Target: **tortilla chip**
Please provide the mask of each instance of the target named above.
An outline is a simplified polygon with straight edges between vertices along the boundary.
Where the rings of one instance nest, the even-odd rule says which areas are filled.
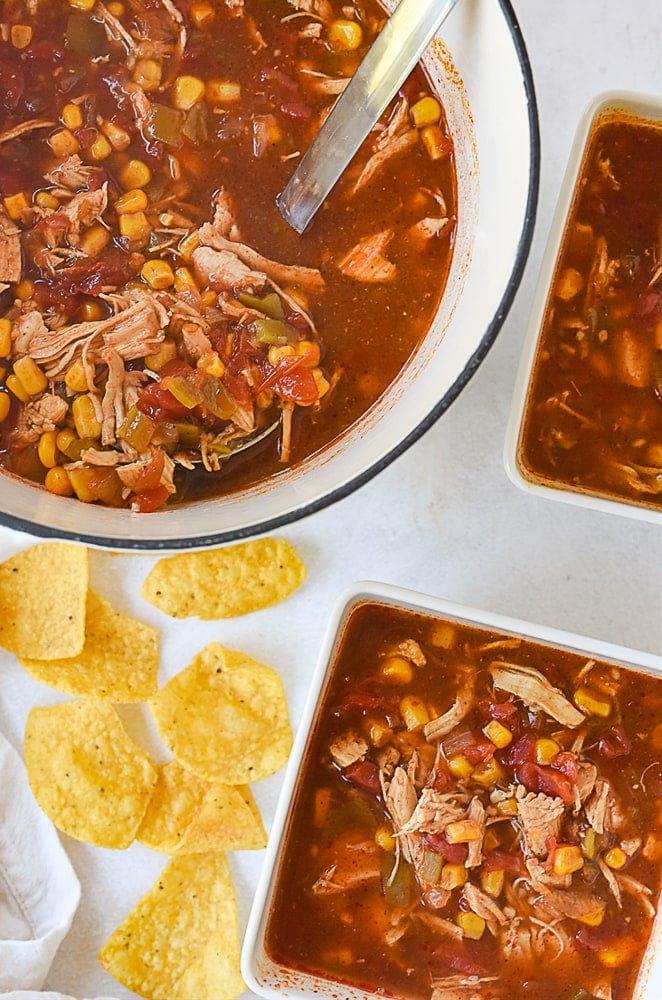
[[[27,719],[25,733],[25,761],[30,785],[37,802],[57,827],[74,838],[99,846],[122,849],[130,845],[145,813],[158,773],[146,753],[128,737],[114,708],[103,699],[82,699],[51,706],[31,709]]]
[[[143,585],[142,597],[165,613],[177,618],[196,616],[203,620],[235,617],[268,607],[285,599],[304,582],[306,574],[305,565],[287,542],[280,539],[262,538],[234,546],[201,552],[185,553],[162,559],[152,568]]]
[[[240,946],[235,895],[227,859],[222,853],[210,852],[176,857],[168,864],[155,884],[104,944],[99,954],[99,962],[121,985],[150,1000],[234,1000],[247,990],[240,973]]]
[[[282,681],[275,671],[240,652],[228,650],[216,643],[211,643],[202,650],[190,665],[169,681],[149,702],[159,735],[177,760],[185,767],[209,780],[238,785],[258,780],[274,773],[285,763],[291,749],[292,733]]]
[[[242,790],[218,782],[206,783],[175,761],[162,767],[147,811],[136,836],[139,841],[153,850],[168,854],[201,853],[210,851],[245,850],[261,849],[266,846],[266,834],[260,817],[253,810],[242,794]]]
[[[83,546],[71,543],[40,543],[20,552],[0,565],[0,645],[19,656],[45,660],[76,656],[83,650],[85,630],[85,610],[88,582],[88,553]]]
[[[19,658],[25,669],[37,680],[69,694],[103,697],[124,703],[144,701],[156,692],[158,668],[158,632],[147,625],[117,611],[103,598],[89,590],[85,622],[85,642],[82,652],[77,656],[53,660]]]

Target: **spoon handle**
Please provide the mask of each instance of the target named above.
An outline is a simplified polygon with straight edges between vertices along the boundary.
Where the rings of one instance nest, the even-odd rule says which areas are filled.
[[[442,23],[456,4],[458,0],[400,0],[399,4],[368,51],[295,171],[283,192],[277,197],[277,205],[285,221],[300,234],[304,232],[315,214],[363,142],[422,55]]]

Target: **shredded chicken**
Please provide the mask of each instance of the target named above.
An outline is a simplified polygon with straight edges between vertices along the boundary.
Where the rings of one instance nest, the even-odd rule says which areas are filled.
[[[325,289],[325,282],[319,270],[312,268],[296,265],[284,264],[265,257],[249,246],[221,235],[213,223],[206,223],[199,229],[200,248],[194,252],[194,258],[201,248],[210,247],[214,250],[232,254],[240,260],[245,266],[253,271],[263,273],[275,282],[295,285],[319,294]]]
[[[353,733],[348,733],[334,741],[329,748],[329,751],[332,759],[340,768],[344,768],[364,758],[368,750],[368,746],[367,741]]]
[[[31,119],[1,133],[0,134],[0,145],[14,140],[24,135],[33,131],[53,127],[56,123],[50,120],[40,119]]]
[[[65,400],[56,395],[44,395],[38,399],[27,403],[23,406],[19,414],[16,426],[12,433],[12,441],[15,446],[20,448],[36,442],[44,432],[54,430],[64,421],[68,410],[68,406]]]
[[[540,709],[563,725],[574,728],[584,722],[584,715],[571,704],[565,696],[556,688],[537,670],[519,665],[499,661],[495,661],[489,666],[495,688],[514,694],[530,707]]]
[[[22,270],[20,230],[0,205],[0,282],[5,283],[20,282]]]
[[[338,263],[338,267],[341,273],[358,281],[368,283],[384,283],[394,279],[398,268],[384,256],[384,252],[391,241],[393,234],[393,229],[387,229],[361,240],[343,256]]]
[[[452,706],[447,712],[425,724],[423,731],[426,739],[430,741],[442,738],[450,733],[465,717],[473,705],[473,687],[472,683],[467,683],[460,689]]]
[[[523,838],[523,850],[525,854],[532,854],[538,857],[546,857],[548,852],[547,842],[549,837],[558,838],[565,809],[564,803],[560,798],[540,793],[527,792],[522,786],[518,786],[516,791],[517,819]]]

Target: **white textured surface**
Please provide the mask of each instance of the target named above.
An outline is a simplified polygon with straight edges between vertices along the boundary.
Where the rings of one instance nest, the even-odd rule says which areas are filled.
[[[167,623],[162,615],[138,601],[139,585],[151,561],[146,558],[93,555],[93,584],[127,610],[131,608],[163,630],[163,676],[185,665],[200,646],[212,638],[247,652],[277,668],[284,675],[294,721],[298,720],[327,619],[340,591],[357,579],[377,579],[486,609],[658,654],[662,653],[662,535],[654,526],[526,496],[510,484],[503,469],[501,454],[513,383],[538,267],[570,144],[582,109],[598,91],[619,88],[658,92],[662,89],[660,16],[658,0],[640,0],[629,6],[615,0],[517,0],[514,4],[533,68],[541,123],[542,165],[538,218],[531,253],[519,293],[494,347],[470,384],[439,423],[391,467],[350,497],[283,532],[304,557],[310,573],[306,585],[283,606],[234,622],[215,624]],[[121,854],[90,848],[62,838],[83,885],[83,898],[72,930],[56,958],[46,987],[81,997],[130,997],[97,965],[96,952],[108,934],[157,876],[164,860],[136,846]],[[0,730],[19,748],[25,713],[31,705],[60,699],[22,674],[11,657],[0,655]],[[244,924],[260,856],[233,855],[232,860]],[[268,825],[272,816],[279,778],[261,783],[255,791]]]

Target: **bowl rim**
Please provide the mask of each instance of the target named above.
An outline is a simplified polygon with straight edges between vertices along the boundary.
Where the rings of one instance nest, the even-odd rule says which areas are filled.
[[[281,849],[284,842],[291,803],[296,787],[299,771],[333,661],[334,652],[342,633],[342,627],[352,609],[364,602],[377,602],[423,614],[436,614],[502,633],[519,635],[523,638],[580,654],[615,662],[623,667],[656,675],[662,680],[662,656],[515,617],[505,613],[495,612],[392,584],[368,580],[360,580],[346,587],[337,597],[327,620],[315,667],[310,679],[307,693],[280,791],[258,882],[249,915],[241,949],[242,975],[249,989],[268,1000],[303,1000],[338,996],[338,988],[341,984],[350,1000],[364,1000],[377,995],[328,980],[309,976],[315,992],[305,992],[305,986],[279,984],[277,989],[259,981],[265,926]],[[659,907],[643,960],[637,984],[636,1000],[648,1000],[646,986],[653,961],[660,956],[659,928],[662,922],[662,907]],[[266,958],[264,963],[285,969]],[[298,970],[284,970],[296,976]],[[328,992],[319,991],[328,984]]]
[[[26,518],[0,511],[0,525],[44,538],[63,539],[83,543],[95,548],[151,552],[202,549],[258,536],[286,526],[334,504],[366,484],[406,451],[439,420],[469,382],[488,353],[510,310],[522,278],[533,238],[538,204],[541,162],[539,115],[531,64],[519,23],[510,0],[497,0],[510,35],[522,77],[529,133],[529,171],[525,213],[511,273],[498,306],[477,347],[454,382],[421,421],[399,442],[362,471],[327,493],[309,502],[295,505],[280,515],[243,526],[202,535],[186,535],[176,538],[158,539],[122,538],[69,530],[35,522]]]
[[[662,524],[662,510],[633,503],[627,500],[578,489],[562,483],[554,485],[525,472],[519,456],[520,440],[530,385],[548,299],[567,224],[574,201],[574,194],[580,175],[588,142],[596,123],[611,112],[620,112],[638,119],[662,121],[662,95],[623,89],[609,89],[596,94],[588,100],[578,119],[552,215],[527,322],[523,346],[515,381],[503,449],[503,465],[510,481],[521,490],[531,495],[576,506],[619,515],[646,522]]]

